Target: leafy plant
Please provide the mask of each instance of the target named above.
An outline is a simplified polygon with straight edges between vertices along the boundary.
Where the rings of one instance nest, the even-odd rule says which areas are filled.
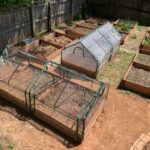
[[[123,23],[121,26],[121,30],[124,31],[128,32],[130,28],[130,24],[127,22]]]
[[[136,34],[132,34],[130,37],[133,39],[137,39],[137,38]]]
[[[144,45],[149,46],[150,46],[150,34],[144,41]]]

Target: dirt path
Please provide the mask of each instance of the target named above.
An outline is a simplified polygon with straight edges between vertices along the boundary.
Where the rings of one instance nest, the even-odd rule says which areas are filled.
[[[109,93],[108,99],[105,105],[104,110],[101,116],[97,120],[94,126],[82,144],[79,146],[71,148],[73,150],[128,150],[132,144],[142,133],[146,133],[150,132],[150,102],[145,101],[141,98],[129,97],[125,95],[121,94],[121,92],[112,88]],[[68,149],[60,141],[56,139],[52,136],[46,134],[40,131],[28,123],[24,121],[20,121],[12,115],[3,111],[0,111],[0,133],[9,139],[13,146],[15,150],[63,150]]]

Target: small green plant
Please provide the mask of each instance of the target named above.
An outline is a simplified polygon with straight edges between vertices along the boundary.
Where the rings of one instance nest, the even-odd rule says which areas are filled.
[[[121,26],[121,30],[127,32],[128,32],[130,28],[130,24],[127,22],[123,23]]]
[[[7,148],[9,149],[7,150],[13,150],[13,145],[11,144],[9,144]]]
[[[150,46],[150,34],[144,41],[144,45],[146,46]]]
[[[137,38],[136,34],[132,34],[130,37],[133,39],[137,39]]]

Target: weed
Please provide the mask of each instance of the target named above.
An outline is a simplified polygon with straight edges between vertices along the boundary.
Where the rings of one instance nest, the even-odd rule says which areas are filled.
[[[130,38],[134,39],[138,39],[137,38],[136,34],[132,34],[130,37]]]

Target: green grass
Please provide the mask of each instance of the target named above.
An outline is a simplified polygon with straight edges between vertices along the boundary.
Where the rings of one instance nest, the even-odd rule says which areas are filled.
[[[110,84],[111,86],[117,88],[120,83],[121,80],[124,76],[127,70],[135,55],[136,54],[125,52],[127,51],[119,50],[112,59],[104,68],[97,76],[97,79],[100,80],[101,80]]]

